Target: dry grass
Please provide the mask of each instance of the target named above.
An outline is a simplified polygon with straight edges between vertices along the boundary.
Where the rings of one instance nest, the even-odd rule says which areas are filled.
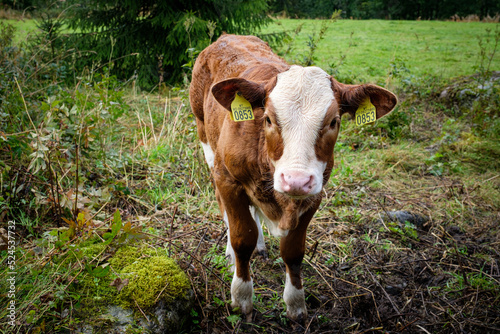
[[[493,208],[476,192],[478,184],[467,184],[447,178],[428,177],[414,180],[413,184],[397,184],[390,180],[382,180],[380,189],[372,189],[357,182],[335,189],[359,198],[358,204],[334,206],[328,201],[335,196],[332,190],[326,192],[325,204],[309,228],[303,274],[309,312],[308,322],[303,325],[288,323],[281,298],[284,281],[284,264],[279,260],[278,240],[268,238],[269,259],[253,258],[252,266],[256,295],[253,325],[236,322],[233,326],[227,319],[232,313],[228,305],[230,277],[224,264],[225,229],[218,216],[206,217],[196,223],[194,217],[176,217],[173,229],[166,235],[164,240],[175,240],[177,259],[189,274],[196,294],[201,323],[190,331],[199,333],[246,332],[292,333],[298,330],[313,333],[345,332],[362,333],[370,329],[374,332],[414,332],[423,330],[438,333],[463,332],[481,333],[500,329],[499,309],[496,300],[499,294],[500,270],[498,266],[500,255],[497,250],[499,244],[498,209]],[[380,219],[385,211],[404,210],[428,217],[429,221],[417,226],[411,226]],[[165,241],[156,246],[167,247],[169,243]],[[181,240],[175,235],[191,235]]]
[[[13,20],[13,19],[17,20],[30,19],[32,18],[30,13],[28,12],[12,10],[6,6],[5,7],[0,9],[0,19],[6,19]]]
[[[128,103],[133,111],[130,116],[120,118],[119,123],[133,135],[121,144],[119,155],[133,154],[133,162],[119,171],[116,182],[126,184],[130,194],[116,192],[112,201],[102,204],[94,223],[95,233],[103,233],[114,210],[119,209],[124,220],[147,232],[149,247],[166,249],[188,274],[196,297],[193,322],[188,325],[189,333],[226,333],[231,332],[266,333],[339,333],[393,332],[478,333],[493,332],[500,328],[500,311],[498,304],[500,275],[499,262],[500,179],[494,171],[484,174],[434,176],[430,174],[425,160],[431,155],[426,149],[426,144],[408,141],[371,143],[372,138],[357,142],[360,134],[348,127],[341,137],[340,149],[336,154],[336,172],[325,189],[324,200],[308,231],[303,271],[309,314],[306,324],[294,324],[287,319],[282,299],[284,280],[284,265],[279,255],[279,239],[267,237],[269,258],[254,257],[251,264],[255,290],[255,309],[252,324],[245,324],[230,307],[230,277],[224,255],[227,233],[218,211],[207,168],[196,137],[195,126],[185,102],[185,97],[165,99],[159,96],[130,94]],[[380,218],[393,210],[410,212],[429,219],[424,223],[410,224]],[[24,249],[32,252],[37,247],[35,242],[27,242]],[[95,181],[104,182],[106,176],[101,170]],[[47,259],[55,254],[49,253],[40,259]]]
[[[305,324],[289,323],[281,298],[284,282],[284,266],[279,256],[279,239],[267,238],[269,258],[254,257],[251,264],[256,297],[253,324],[244,324],[230,308],[230,278],[224,256],[226,230],[216,210],[201,214],[156,217],[149,223],[165,233],[155,242],[156,247],[173,247],[176,258],[189,275],[195,293],[199,323],[192,326],[190,333],[224,333],[228,332],[269,333],[293,333],[297,330],[312,333],[418,332],[453,333],[465,332],[478,333],[493,332],[500,329],[500,310],[496,302],[500,293],[499,244],[499,207],[500,181],[497,175],[472,175],[468,178],[434,176],[428,173],[424,160],[429,154],[421,144],[406,143],[371,149],[365,147],[358,151],[342,151],[337,154],[337,173],[326,188],[324,201],[309,229],[306,244],[307,248],[303,266],[303,276],[310,316]],[[385,212],[406,211],[428,218],[425,223],[409,224],[382,219]],[[165,229],[163,220],[172,223]]]
[[[500,330],[499,284],[500,280],[500,179],[496,165],[485,165],[484,161],[493,161],[490,142],[478,137],[468,143],[461,134],[446,146],[439,139],[447,116],[433,105],[435,96],[430,94],[423,99],[410,95],[401,97],[401,114],[409,117],[400,134],[391,140],[382,127],[369,126],[361,130],[344,124],[336,152],[335,173],[325,188],[324,200],[309,229],[303,271],[309,314],[306,324],[294,324],[287,319],[281,296],[284,284],[284,265],[279,255],[279,239],[267,237],[268,258],[254,257],[251,264],[255,290],[255,309],[252,324],[245,324],[230,307],[230,276],[224,255],[227,233],[219,213],[209,175],[196,135],[195,125],[187,103],[187,93],[181,91],[168,97],[149,94],[139,94],[133,89],[122,87],[127,111],[115,120],[96,118],[93,129],[82,130],[78,173],[74,161],[72,147],[60,149],[55,136],[49,148],[54,157],[59,150],[65,154],[44,174],[27,169],[32,156],[14,162],[7,147],[1,150],[10,169],[1,174],[1,189],[7,189],[1,205],[10,206],[0,214],[3,219],[15,205],[24,209],[23,214],[14,217],[18,223],[16,238],[20,241],[18,262],[26,270],[23,279],[40,283],[19,285],[20,313],[21,332],[49,331],[61,327],[75,332],[79,318],[74,304],[85,292],[71,291],[73,282],[84,272],[79,262],[46,274],[53,258],[69,251],[47,242],[47,233],[51,231],[58,235],[67,229],[60,217],[70,218],[75,206],[88,215],[75,240],[67,241],[77,248],[87,234],[101,235],[108,230],[114,212],[118,209],[123,219],[149,238],[143,241],[150,247],[167,249],[188,274],[196,297],[193,318],[185,330],[190,333],[295,333],[362,333],[413,332],[442,333],[494,333]],[[77,121],[61,118],[57,124],[80,125],[87,116],[98,115],[109,94],[119,95],[116,89],[97,91],[97,84],[91,89],[76,88],[69,93],[69,105],[78,91],[86,102]],[[410,212],[428,218],[425,222],[409,223],[380,219],[393,210]],[[65,298],[55,308],[45,293],[61,288]],[[464,156],[477,141],[485,144],[476,150],[474,163],[466,162]],[[449,153],[448,160],[431,160],[438,148]],[[471,124],[459,124],[447,129],[468,133]],[[66,308],[74,312],[67,319],[60,316]],[[440,163],[447,164],[439,173],[431,169]],[[39,225],[30,218],[40,216],[45,220]],[[452,171],[451,163],[457,163],[463,170]],[[38,317],[28,321],[29,312],[34,312]],[[105,263],[107,254],[95,260]],[[92,150],[84,146],[86,137]],[[92,140],[103,145],[91,146]],[[458,123],[472,122],[458,118]]]
[[[469,15],[462,17],[456,14],[451,17],[450,20],[456,22],[481,22],[496,23],[500,22],[500,14],[496,13],[493,17],[489,15],[486,16],[481,19],[478,15],[472,14],[474,15]]]

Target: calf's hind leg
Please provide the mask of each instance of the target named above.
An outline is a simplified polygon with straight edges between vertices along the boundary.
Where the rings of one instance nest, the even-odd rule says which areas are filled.
[[[246,210],[240,207],[238,210],[225,205],[229,224],[229,231],[230,241],[235,259],[235,268],[231,286],[232,308],[240,308],[241,312],[246,316],[246,321],[250,322],[252,318],[253,304],[253,282],[251,276],[249,263],[252,253],[256,246],[258,237],[258,229],[246,205]]]
[[[246,321],[250,322],[252,318],[253,304],[253,282],[250,273],[249,261],[257,243],[259,232],[256,224],[249,210],[249,200],[241,187],[237,183],[229,182],[230,178],[222,173],[216,173],[215,177],[218,199],[221,207],[227,219],[228,228],[228,236],[231,248],[234,255],[234,273],[231,288],[232,308],[238,308],[246,317]]]
[[[261,256],[266,259],[267,259],[268,255],[267,253],[261,222],[262,215],[259,213],[259,209],[252,205],[249,209],[258,229],[258,237],[256,249],[257,254]]]

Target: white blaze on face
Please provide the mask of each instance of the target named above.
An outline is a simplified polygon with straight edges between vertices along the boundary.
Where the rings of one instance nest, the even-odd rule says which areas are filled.
[[[284,147],[283,154],[279,160],[275,162],[274,187],[277,191],[300,197],[317,194],[321,191],[323,174],[327,163],[318,160],[315,153],[315,143],[321,126],[327,111],[334,99],[334,95],[328,74],[318,67],[308,67],[292,66],[289,70],[278,75],[276,85],[269,97],[274,108],[281,131]]]

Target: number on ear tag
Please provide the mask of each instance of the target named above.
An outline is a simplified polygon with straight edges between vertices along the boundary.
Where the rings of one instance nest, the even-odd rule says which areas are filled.
[[[355,122],[357,126],[359,126],[370,123],[374,122],[376,119],[376,108],[371,102],[369,98],[368,98],[360,104],[355,114]]]
[[[249,120],[253,120],[254,118],[252,107],[249,101],[244,98],[239,91],[235,93],[235,97],[231,105],[231,111],[230,116],[232,120],[237,122]]]

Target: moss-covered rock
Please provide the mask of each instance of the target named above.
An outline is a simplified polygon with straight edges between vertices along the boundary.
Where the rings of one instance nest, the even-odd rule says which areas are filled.
[[[152,333],[175,332],[180,330],[189,316],[193,303],[193,294],[190,288],[189,279],[173,259],[169,258],[164,250],[156,250],[148,247],[134,246],[123,246],[114,251],[107,249],[102,242],[81,244],[73,253],[72,257],[76,260],[88,263],[93,260],[92,264],[104,267],[111,266],[109,274],[103,277],[97,277],[87,272],[81,274],[77,288],[82,297],[81,302],[82,306],[78,312],[77,317],[85,320],[86,328],[85,333],[115,332],[122,332],[125,328],[134,329],[146,329]],[[133,315],[123,318],[115,316],[128,310],[133,310]],[[105,262],[96,260],[96,256],[105,258]],[[144,319],[143,312],[147,315],[148,319]]]
[[[133,307],[135,303],[142,308],[148,308],[152,306],[161,298],[166,301],[170,302],[176,299],[186,297],[186,292],[190,285],[187,277],[173,260],[165,256],[153,256],[138,260],[131,264],[124,267],[121,271],[121,279],[129,279],[129,282],[118,295],[118,300],[122,306],[126,308]]]

